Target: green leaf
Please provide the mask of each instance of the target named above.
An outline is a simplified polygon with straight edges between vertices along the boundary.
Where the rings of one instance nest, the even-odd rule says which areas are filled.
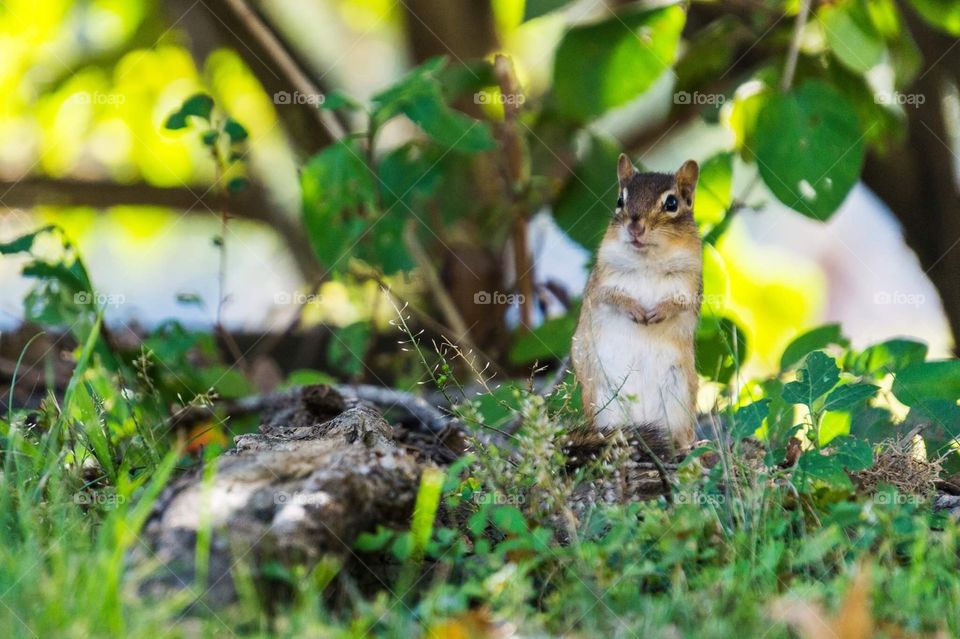
[[[234,194],[239,193],[249,187],[249,180],[243,176],[237,176],[230,179],[227,184],[227,189],[229,193]]]
[[[848,436],[841,436],[832,441],[830,455],[834,457],[850,472],[855,472],[864,470],[873,466],[873,454],[872,447],[868,442]]]
[[[30,252],[37,237],[58,228],[53,225],[47,225],[32,232],[18,237],[11,241],[6,243],[0,243],[0,255],[6,255],[24,252]]]
[[[572,338],[578,321],[579,311],[575,308],[562,316],[549,319],[539,326],[529,331],[518,333],[518,337],[511,348],[509,355],[510,362],[518,365],[564,357],[569,351]]]
[[[445,103],[441,85],[436,75],[445,62],[441,57],[429,61],[400,80],[397,84],[373,98],[374,109],[373,118],[380,126],[395,115],[403,114],[417,125],[429,136],[444,147],[465,152],[479,152],[493,148],[494,144],[489,124],[469,117],[452,109]]]
[[[821,81],[810,80],[788,93],[771,96],[758,115],[755,132],[755,152],[760,173],[765,183],[781,202],[807,216],[820,220],[827,220],[840,205],[859,178],[865,152],[863,136],[857,115],[848,102],[835,88]]]
[[[182,110],[178,110],[170,115],[165,122],[165,128],[169,130],[177,130],[186,128],[187,126],[186,114],[183,113]]]
[[[411,526],[411,533],[414,555],[421,556],[431,538],[435,519],[439,504],[445,477],[444,471],[436,467],[428,467],[423,470],[416,499]]]
[[[354,543],[354,548],[359,551],[364,552],[375,552],[383,550],[395,535],[395,531],[389,529],[379,525],[375,533],[364,532],[358,535]]]
[[[763,421],[769,414],[771,399],[765,398],[740,408],[734,415],[734,427],[732,431],[733,437],[738,440],[752,435],[760,427]]]
[[[570,2],[572,0],[526,0],[524,7],[523,22],[531,20],[557,10]]]
[[[696,334],[696,370],[702,375],[721,384],[727,383],[746,358],[747,350],[746,336],[740,327],[728,318],[709,317],[705,316],[698,326]]]
[[[960,36],[960,0],[909,0],[914,9],[931,25],[954,36]]]
[[[824,454],[817,450],[810,450],[801,455],[797,466],[799,470],[815,480],[821,481],[836,489],[852,490],[853,485],[844,469],[843,461],[838,457]]]
[[[895,379],[892,390],[897,399],[908,406],[914,406],[923,401],[937,399],[951,401],[955,403],[960,396],[960,360],[956,359],[913,363],[895,374]]]
[[[554,104],[559,113],[577,122],[584,122],[613,108],[622,105],[646,91],[673,64],[681,31],[685,21],[685,12],[678,4],[648,11],[625,11],[601,22],[575,27],[567,32],[557,48],[553,70]]]
[[[342,271],[347,267],[348,259],[368,227],[376,207],[377,193],[373,175],[367,166],[357,142],[352,139],[344,139],[326,148],[311,159],[302,170],[301,181],[304,221],[308,236],[321,264],[332,271]]]
[[[859,374],[882,375],[893,373],[914,363],[923,362],[926,358],[928,350],[927,345],[921,342],[907,339],[892,339],[869,347],[859,354],[851,355],[848,359],[849,366],[854,373]]]
[[[840,371],[833,358],[820,351],[815,351],[808,354],[803,365],[797,372],[797,380],[784,385],[783,400],[796,404],[804,404],[812,408],[814,403],[836,385],[839,380]]]
[[[703,163],[696,189],[695,204],[695,216],[699,225],[715,225],[723,219],[732,202],[733,152],[724,152],[713,156]]]
[[[807,353],[833,345],[847,346],[849,342],[842,334],[840,324],[832,323],[812,329],[802,334],[789,343],[782,355],[780,365],[781,371],[787,371],[802,360]]]
[[[202,93],[198,93],[186,99],[181,106],[180,111],[184,116],[194,116],[209,120],[214,104],[213,100],[209,95]]]
[[[854,407],[858,404],[875,395],[880,388],[872,384],[847,384],[839,386],[832,390],[828,396],[824,405],[824,410],[831,411],[838,411],[847,410]]]
[[[245,141],[248,137],[248,133],[244,126],[232,118],[228,118],[224,124],[224,131],[230,139],[232,145]]]
[[[336,110],[343,109],[349,111],[361,110],[363,106],[360,102],[356,100],[344,93],[338,90],[334,90],[325,94],[323,101],[319,104],[320,108],[327,110]]]
[[[220,132],[215,130],[210,130],[204,132],[201,137],[203,144],[207,146],[212,147],[216,144],[220,136]]]
[[[591,252],[598,246],[611,220],[617,197],[616,164],[621,148],[609,139],[597,136],[591,136],[582,157],[573,170],[573,174],[560,193],[553,210],[555,220],[560,228],[572,239]]]
[[[529,527],[524,516],[516,507],[509,505],[502,505],[494,508],[491,515],[492,521],[503,533],[517,535],[524,535],[529,531]]]
[[[850,0],[846,2],[823,6],[817,14],[824,29],[826,38],[832,52],[845,66],[858,73],[864,73],[881,62],[885,51],[885,46],[881,35],[877,32],[865,7],[855,0]]]

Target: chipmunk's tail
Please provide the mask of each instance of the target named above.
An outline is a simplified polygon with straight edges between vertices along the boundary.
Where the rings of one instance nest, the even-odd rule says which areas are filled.
[[[620,429],[601,430],[589,424],[570,431],[563,445],[563,450],[568,459],[568,465],[578,467],[598,458],[605,450],[614,445],[624,445],[630,448],[630,456],[637,461],[651,461],[654,456],[663,461],[671,461],[676,454],[669,432],[666,428],[654,423],[644,423]]]

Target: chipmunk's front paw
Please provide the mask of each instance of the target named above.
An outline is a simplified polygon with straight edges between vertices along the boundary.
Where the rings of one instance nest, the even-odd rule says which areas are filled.
[[[671,309],[670,305],[666,304],[659,304],[653,309],[645,313],[645,324],[657,324],[669,318]]]
[[[645,309],[638,304],[633,307],[627,310],[628,314],[632,321],[638,324],[646,324],[648,320],[647,319],[647,313]]]

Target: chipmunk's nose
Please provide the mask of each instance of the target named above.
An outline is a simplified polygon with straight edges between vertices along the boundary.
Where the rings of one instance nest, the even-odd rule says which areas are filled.
[[[645,226],[642,222],[634,221],[628,228],[629,232],[631,236],[636,239],[642,237],[646,231]]]

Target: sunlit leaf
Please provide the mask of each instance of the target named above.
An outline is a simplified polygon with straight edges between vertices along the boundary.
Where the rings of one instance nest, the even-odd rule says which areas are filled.
[[[815,351],[808,354],[803,365],[797,372],[797,380],[785,385],[783,395],[784,400],[797,404],[804,404],[811,408],[817,400],[831,390],[838,383],[840,371],[834,359],[820,351]]]
[[[646,91],[673,63],[680,34],[685,21],[685,12],[680,6],[674,5],[647,11],[625,11],[599,22],[572,28],[563,37],[556,52],[553,72],[554,100],[556,110],[574,121],[586,121],[628,101]]]
[[[807,216],[822,220],[828,219],[840,205],[859,178],[865,152],[864,137],[857,116],[845,98],[833,86],[812,79],[787,93],[773,95],[759,113],[755,133],[755,150],[759,171],[765,183],[781,202]]]

